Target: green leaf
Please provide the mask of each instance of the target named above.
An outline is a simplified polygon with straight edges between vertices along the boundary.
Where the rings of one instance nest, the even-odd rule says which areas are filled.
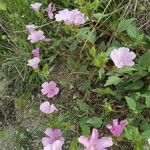
[[[115,85],[119,84],[121,81],[121,80],[118,76],[114,75],[112,76],[110,76],[106,82],[104,86]]]
[[[141,89],[144,85],[143,81],[139,80],[138,81],[134,81],[134,82],[130,84],[125,87],[126,90],[137,90]]]
[[[140,95],[145,98],[145,103],[148,109],[149,107],[150,109],[150,92],[147,92],[147,93]]]
[[[102,125],[102,119],[98,117],[94,117],[87,120],[88,125],[89,124],[93,126],[91,127],[100,128]]]
[[[147,51],[147,52],[142,55],[139,59],[139,61],[138,65],[142,67],[143,69],[145,67],[146,68],[150,66],[150,58],[149,60],[150,56],[150,50]]]
[[[93,64],[98,67],[103,67],[107,61],[107,57],[106,53],[102,52],[101,53],[97,55],[97,57],[93,60]]]
[[[121,20],[119,24],[118,25],[117,32],[119,32],[126,31],[130,26],[134,26],[132,24],[135,19],[133,18],[129,19],[125,19]]]
[[[96,51],[95,47],[93,47],[89,50],[89,54],[94,58],[96,57]]]
[[[107,14],[100,13],[97,13],[93,14],[93,17],[97,19],[98,20],[99,20],[109,15]]]
[[[61,78],[63,79],[59,79],[59,83],[64,87],[66,87],[72,85],[70,80],[69,79]]]
[[[94,30],[94,32],[90,31],[90,27],[86,27],[79,29],[78,33],[76,35],[77,38],[83,40],[87,40],[93,43],[96,41],[96,34]]]
[[[77,66],[76,62],[70,57],[68,57],[67,61],[67,65],[68,69],[73,70],[75,70]]]
[[[147,130],[142,133],[142,137],[147,140],[149,137],[150,139],[150,130]]]
[[[105,69],[104,68],[100,68],[98,71],[98,76],[100,80],[101,80],[105,72]]]
[[[89,105],[86,104],[83,100],[79,99],[77,100],[77,104],[80,110],[84,112],[88,113],[89,109]]]
[[[137,112],[137,105],[135,101],[130,97],[125,97],[127,104],[129,108],[130,109],[134,111],[136,114]]]
[[[140,37],[141,33],[140,35],[139,29],[135,26],[132,25],[127,28],[127,32],[129,36],[136,39]],[[142,38],[142,37],[141,36],[141,38]]]
[[[108,88],[98,88],[91,90],[94,92],[98,93],[102,95],[111,95],[115,96],[116,94],[115,93],[112,89],[107,87]]]
[[[87,122],[87,118],[82,118],[84,119],[80,120],[79,124],[83,135],[88,136],[90,135],[90,128],[88,124],[85,122]]]
[[[125,66],[125,67],[119,69],[118,72],[121,73],[133,73],[131,72],[136,71],[136,69],[132,67]]]
[[[84,91],[90,89],[91,85],[91,80],[89,78],[88,80],[84,80],[81,84],[81,87],[80,85],[79,90]]]
[[[7,10],[6,5],[6,3],[2,0],[0,0],[0,10],[2,10],[6,11]]]

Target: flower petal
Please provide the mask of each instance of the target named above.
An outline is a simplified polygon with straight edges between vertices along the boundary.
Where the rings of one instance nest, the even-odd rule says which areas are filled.
[[[64,141],[56,140],[53,144],[52,146],[53,150],[62,150],[62,147],[64,143]]]
[[[80,136],[78,139],[78,140],[81,144],[87,148],[88,148],[89,144],[89,142],[90,142],[88,138],[84,136]]]
[[[104,149],[108,147],[111,147],[113,144],[112,138],[110,137],[104,137],[100,138],[97,142],[95,146],[95,150],[99,150]]]
[[[50,145],[52,141],[51,140],[49,137],[44,137],[43,139],[42,137],[42,142],[43,146],[47,146],[49,143]]]
[[[40,108],[40,110],[44,113],[48,114],[50,111],[50,103],[48,101],[44,101],[46,102],[41,103]]]
[[[93,142],[94,144],[96,140],[97,142],[99,134],[97,129],[93,128],[91,137],[90,140],[91,145]]]

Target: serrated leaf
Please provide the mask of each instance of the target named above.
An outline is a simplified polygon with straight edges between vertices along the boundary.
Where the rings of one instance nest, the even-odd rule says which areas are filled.
[[[118,72],[123,73],[133,73],[131,72],[136,71],[136,69],[132,67],[124,66],[126,67],[120,68]]]
[[[89,105],[86,104],[83,100],[79,99],[78,98],[77,104],[80,110],[87,113],[89,110]]]
[[[146,68],[150,66],[150,58],[149,60],[150,56],[150,50],[147,51],[147,52],[142,55],[139,59],[139,61],[138,65],[144,68],[145,67]]]
[[[98,20],[99,20],[109,15],[107,14],[100,13],[97,13],[93,14],[93,17],[97,19]]]
[[[87,40],[93,43],[96,41],[96,35],[95,30],[93,33],[90,29],[90,27],[86,27],[79,29],[78,34],[77,32],[76,36],[78,39]]]
[[[98,93],[102,95],[111,95],[115,96],[115,92],[110,88],[109,87],[105,88],[98,88],[91,90],[94,92]]]
[[[94,117],[87,120],[88,125],[89,124],[93,126],[92,127],[98,128],[101,127],[102,123],[102,119],[98,117]]]
[[[148,139],[150,136],[150,130],[147,130],[145,131],[141,134],[144,139]]]
[[[145,103],[148,109],[149,107],[150,109],[150,93],[148,91],[147,93],[140,95],[145,98]]]
[[[79,86],[79,90],[83,91],[88,90],[91,86],[91,80],[86,80],[82,82],[80,88]]]
[[[68,57],[67,61],[67,65],[68,69],[73,70],[75,70],[77,66],[76,62],[70,57]]]
[[[83,135],[88,136],[90,135],[90,128],[88,124],[86,123],[87,119],[88,118],[82,118],[84,119],[80,120],[79,124]]]
[[[136,114],[137,110],[137,105],[135,101],[133,101],[135,100],[130,97],[125,97],[127,104],[129,108],[130,109],[134,111]]]
[[[130,84],[125,87],[126,90],[137,90],[141,89],[144,85],[143,81],[139,80],[138,81],[134,81],[134,82]]]
[[[98,76],[100,80],[101,80],[105,72],[105,69],[104,68],[100,68],[98,71]]]
[[[138,36],[139,38],[140,34],[139,29],[135,26],[132,25],[128,27],[127,30],[128,35],[133,38],[137,39]]]
[[[135,19],[133,18],[129,19],[125,19],[121,20],[119,24],[118,25],[117,32],[119,32],[126,31],[131,25],[132,27],[132,24]]]
[[[106,82],[104,86],[116,85],[120,83],[121,81],[121,80],[118,76],[114,75],[112,76],[110,76]]]

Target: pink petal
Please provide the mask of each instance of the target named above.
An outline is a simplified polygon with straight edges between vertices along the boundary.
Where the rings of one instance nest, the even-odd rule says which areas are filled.
[[[48,101],[44,101],[46,102],[41,103],[40,108],[40,110],[44,113],[48,114],[50,111],[50,103]]]
[[[55,87],[56,87],[56,83],[54,81],[50,81],[49,84],[50,86]]]
[[[43,88],[47,88],[49,84],[48,82],[44,82],[42,85]]]
[[[64,141],[57,140],[53,143],[52,147],[53,149],[51,150],[62,150],[62,147],[64,143]]]
[[[45,135],[50,136],[48,137],[53,137],[53,129],[51,128],[47,128],[45,131]]]
[[[122,121],[121,120],[119,124],[123,129],[128,123],[128,121],[127,120],[123,120]]]
[[[113,128],[111,124],[107,124],[109,125],[106,125],[106,128],[110,130]]]
[[[42,142],[43,146],[48,146],[46,145],[51,144],[51,139],[48,137],[44,137],[43,139],[42,137]]]
[[[129,55],[130,55],[130,59],[133,60],[135,57],[136,59],[136,54],[134,52],[130,52]]]
[[[55,89],[55,93],[53,94],[57,95],[59,92],[59,88],[57,86]]]
[[[87,148],[89,147],[89,142],[90,142],[88,138],[84,136],[80,136],[78,139],[79,142]]]
[[[45,95],[47,94],[47,90],[45,89],[41,89],[42,94]]]
[[[48,92],[47,97],[50,98],[54,97],[54,93],[49,93]]]
[[[42,4],[40,3],[33,3],[35,4],[31,4],[31,6],[34,10],[35,11],[37,12],[37,10],[38,12]]]
[[[26,64],[34,69],[37,68],[40,61],[41,60],[37,57],[33,57],[35,58],[28,60],[28,64]]]
[[[53,150],[53,146],[52,148],[53,145],[52,144],[48,144],[48,145],[44,147],[44,150]]]
[[[54,129],[54,135],[55,139],[59,139],[60,136],[61,138],[61,130],[59,129]]]
[[[114,127],[118,125],[118,119],[114,119],[113,121],[113,125]]]
[[[32,50],[32,55],[35,57],[39,57],[40,55],[40,53],[39,48],[35,48],[37,49]]]
[[[99,139],[96,144],[95,149],[96,150],[102,150],[108,147],[111,147],[113,144],[112,138],[110,137],[103,137]]]
[[[90,140],[91,145],[92,144],[95,143],[98,139],[99,134],[97,129],[93,128],[92,133]]]
[[[55,107],[55,105],[54,104],[51,104],[50,108],[49,113],[53,113],[54,112],[59,110]]]

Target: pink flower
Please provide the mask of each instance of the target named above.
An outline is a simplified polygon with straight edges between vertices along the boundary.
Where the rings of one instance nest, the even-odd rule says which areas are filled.
[[[42,4],[40,3],[33,3],[35,4],[31,4],[31,6],[34,10],[34,11],[38,12]]]
[[[53,13],[56,9],[54,5],[53,6],[51,2],[45,10],[48,14],[49,19],[53,19],[54,15]]]
[[[32,59],[28,60],[28,64],[26,64],[34,69],[37,68],[40,61],[40,58],[36,57],[35,57]]]
[[[125,66],[132,66],[134,65],[134,61],[133,60],[136,56],[134,52],[130,51],[132,52],[129,52],[129,48],[121,47],[117,49],[115,49],[112,51],[110,56],[116,67],[121,68]]]
[[[42,140],[42,143],[44,147],[44,150],[61,150],[62,148],[63,143],[64,145],[64,139],[61,134],[61,130],[59,129],[54,129],[54,130],[50,128],[47,128],[45,132],[46,138],[45,136]]]
[[[113,145],[112,138],[110,137],[104,137],[98,138],[99,134],[98,136],[98,130],[94,128],[92,131],[92,133],[91,137],[80,136],[78,140],[85,148],[85,150],[106,150],[107,147],[111,147]]]
[[[30,33],[35,31],[37,27],[38,26],[36,26],[33,24],[28,24],[30,25],[26,25],[26,28]]]
[[[32,55],[35,57],[39,57],[40,56],[40,52],[39,48],[34,49],[32,51]]]
[[[112,136],[119,137],[120,137],[123,131],[123,130],[128,123],[128,121],[127,120],[123,120],[119,122],[121,123],[118,123],[118,119],[114,119],[112,125],[110,124],[106,125],[106,128],[110,130],[110,132],[114,135]]]
[[[73,9],[75,10],[70,11],[70,18],[68,20],[68,24],[73,24],[78,26],[85,23],[86,21],[85,22],[85,17],[83,13],[82,13],[77,9]]]
[[[55,15],[56,21],[61,22],[59,21],[64,21],[65,23],[66,24],[71,25],[75,24],[74,25],[78,26],[85,23],[86,22],[84,14],[82,13],[77,9],[76,9],[69,11],[68,9],[64,9],[64,10],[57,12],[59,13]]]
[[[47,101],[46,101],[42,103],[41,102],[40,109],[43,113],[49,114],[52,113],[56,111],[58,111],[54,104],[49,105],[51,104]]]
[[[55,15],[56,22],[57,21],[59,22],[62,21],[66,22],[70,16],[70,11],[68,9],[64,9],[64,10],[57,12],[59,13]]]
[[[59,88],[57,87],[55,82],[54,81],[50,81],[48,84],[48,82],[44,82],[42,85],[42,89],[41,90],[42,94],[47,95],[47,97],[51,98],[58,94],[59,90]]]
[[[27,39],[30,40],[31,43],[34,43],[42,41],[49,42],[52,40],[50,38],[46,38],[43,31],[40,30],[38,31],[31,32]]]
[[[31,32],[31,33],[28,37],[28,41],[29,39],[31,43],[35,43],[41,41],[43,41],[45,38],[44,32],[40,30],[38,31]]]
[[[58,141],[53,142],[52,144],[48,144],[48,145],[44,147],[44,150],[62,150],[62,147],[64,143],[64,141],[56,140]]]

